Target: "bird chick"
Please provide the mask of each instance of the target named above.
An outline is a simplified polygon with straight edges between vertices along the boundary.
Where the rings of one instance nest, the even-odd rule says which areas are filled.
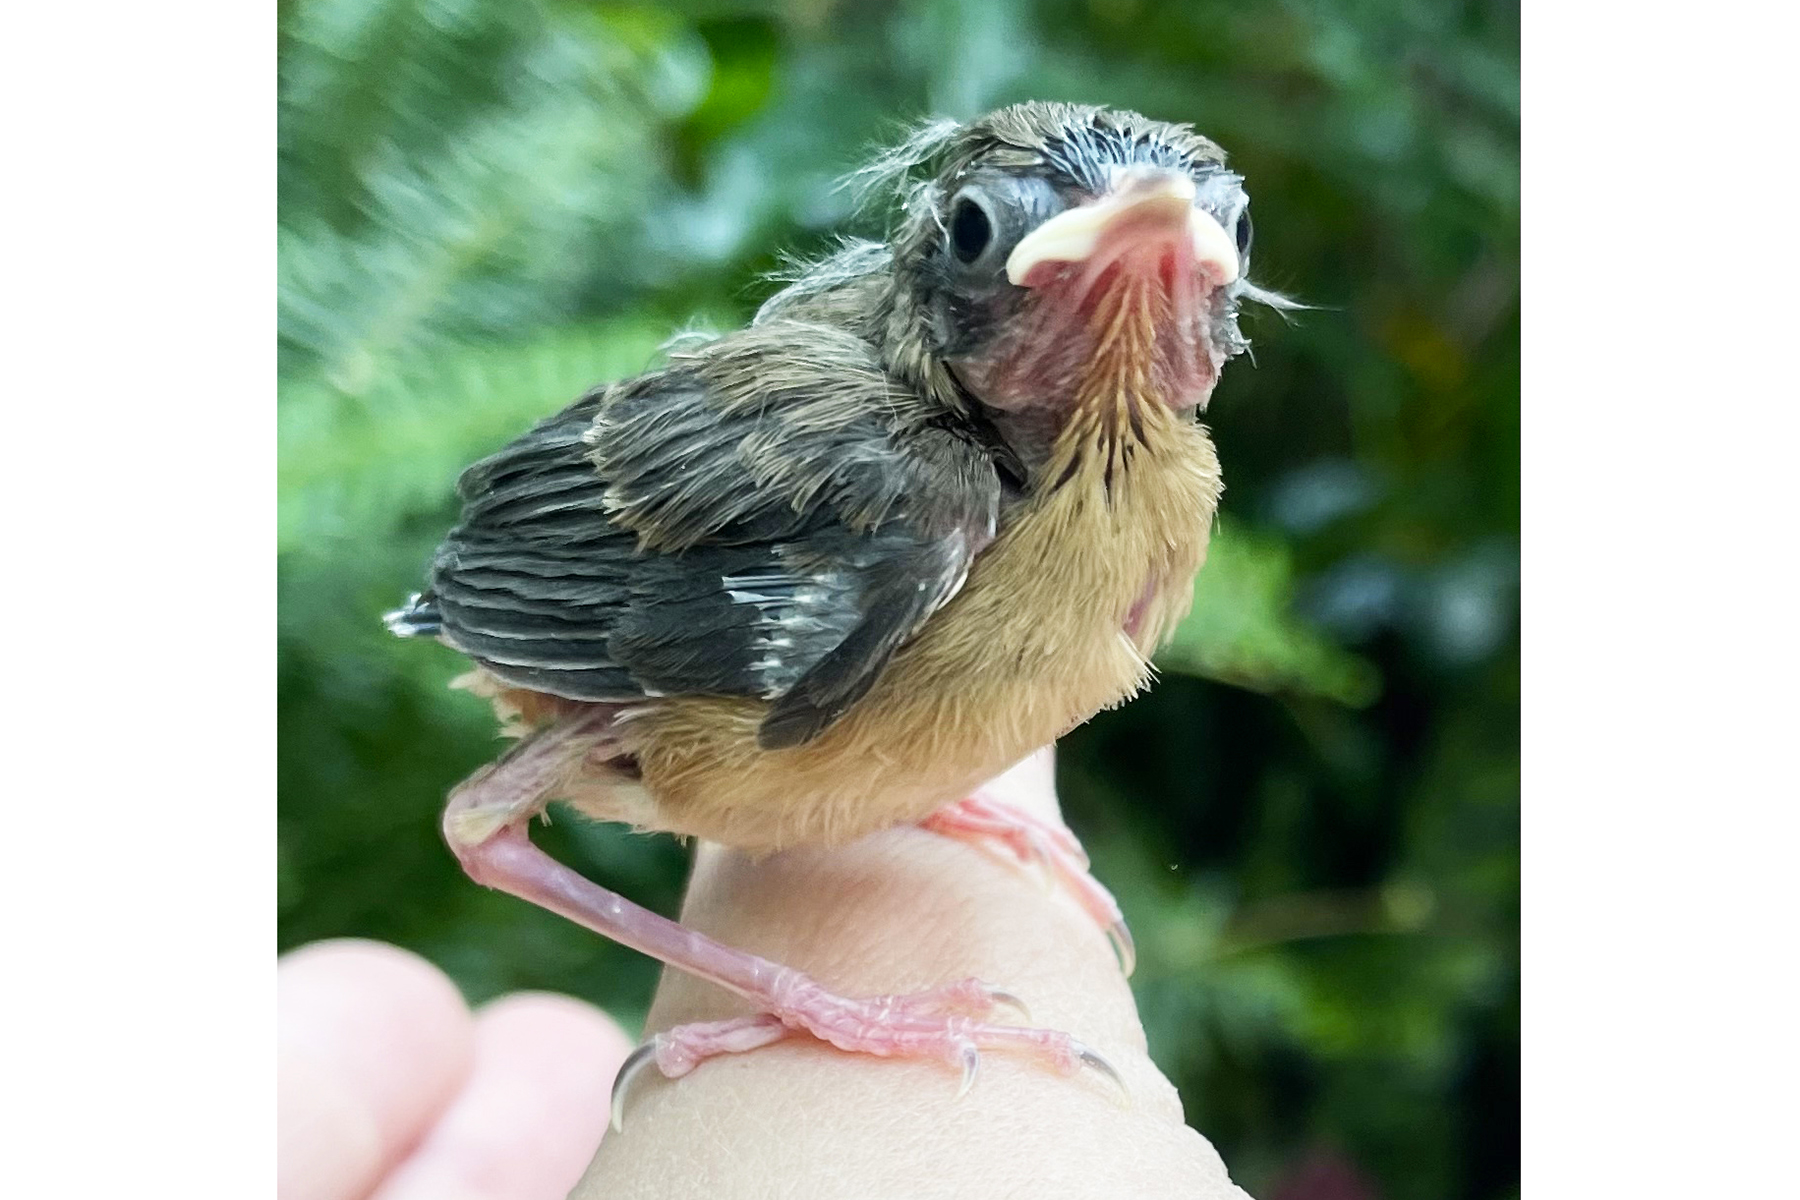
[[[434,558],[426,591],[388,619],[397,634],[434,636],[475,662],[469,682],[523,740],[452,794],[444,831],[470,874],[751,999],[763,1015],[659,1035],[646,1052],[667,1074],[802,1031],[854,1052],[941,1056],[971,1073],[981,1048],[1023,1049],[1065,1069],[1103,1061],[1061,1033],[973,1023],[1006,994],[970,981],[879,1004],[838,997],[799,973],[722,946],[599,888],[536,850],[524,835],[530,817],[554,798],[592,816],[765,852],[803,843],[839,843],[905,822],[1039,849],[1103,924],[1124,927],[1066,831],[1041,828],[980,798],[981,784],[1149,681],[1149,655],[1187,611],[1222,485],[1213,445],[1198,420],[1225,361],[1247,347],[1236,320],[1243,298],[1269,298],[1245,279],[1251,237],[1246,194],[1218,146],[1186,127],[1096,107],[1029,103],[961,125],[932,124],[861,174],[871,188],[899,200],[889,241],[854,243],[793,275],[746,329],[679,349],[661,370],[594,390],[461,476],[462,517]]]

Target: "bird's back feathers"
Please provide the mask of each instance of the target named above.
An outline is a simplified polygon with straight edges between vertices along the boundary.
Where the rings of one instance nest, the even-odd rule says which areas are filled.
[[[459,483],[464,513],[435,558],[430,589],[392,622],[400,632],[434,632],[506,683],[576,700],[618,702],[697,693],[777,700],[763,731],[765,746],[791,745],[816,735],[866,691],[893,651],[960,587],[975,553],[994,535],[1000,480],[979,435],[962,419],[904,387],[882,370],[868,345],[840,329],[775,319],[685,353],[667,368],[590,394],[464,473]]]

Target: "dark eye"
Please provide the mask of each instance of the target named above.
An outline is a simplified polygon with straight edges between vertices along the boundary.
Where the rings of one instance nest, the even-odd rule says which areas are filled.
[[[993,236],[992,220],[981,204],[969,196],[958,197],[952,211],[949,233],[951,249],[956,258],[964,264],[973,264],[989,246]]]
[[[1246,206],[1239,216],[1236,228],[1236,244],[1240,260],[1247,259],[1253,240],[1253,228],[1249,212]]]

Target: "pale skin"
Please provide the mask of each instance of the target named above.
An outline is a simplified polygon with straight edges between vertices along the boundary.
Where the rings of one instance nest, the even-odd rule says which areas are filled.
[[[711,936],[809,972],[849,995],[911,991],[970,975],[1009,989],[1030,1004],[1032,1023],[1065,1030],[1103,1054],[1128,1084],[1130,1103],[1093,1071],[1066,1078],[1028,1060],[988,1052],[970,1093],[956,1100],[959,1072],[948,1064],[847,1055],[798,1036],[748,1053],[712,1059],[678,1081],[647,1071],[628,1096],[624,1133],[607,1134],[572,1197],[1070,1196],[1241,1198],[1212,1147],[1183,1123],[1176,1093],[1149,1060],[1133,1000],[1104,934],[1077,903],[993,851],[907,827],[832,850],[799,850],[759,861],[707,845],[699,853],[682,920]],[[310,967],[294,955],[283,965],[282,1196],[287,1199],[562,1196],[607,1123],[605,1089],[628,1046],[616,1027],[589,1007],[545,997],[509,998],[471,1020],[446,983],[415,961],[399,974],[411,997],[396,997],[394,979],[369,981],[366,1008],[416,1012],[382,1070],[355,1070],[329,1049],[356,985],[339,986],[335,1019],[294,1012],[289,984]],[[645,1032],[746,1013],[748,1006],[718,988],[666,971]],[[1057,814],[1046,755],[1005,775],[990,793],[1048,817]],[[319,1094],[341,1111],[321,1121]],[[289,1050],[307,1047],[305,1070]],[[298,1018],[304,1038],[287,1033]]]

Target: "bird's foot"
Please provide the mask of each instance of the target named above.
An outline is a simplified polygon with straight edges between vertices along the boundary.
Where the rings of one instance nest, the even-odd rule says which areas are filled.
[[[853,999],[836,995],[809,978],[794,973],[774,986],[771,1011],[753,1016],[679,1026],[650,1038],[625,1061],[614,1084],[612,1112],[615,1129],[621,1127],[626,1099],[634,1081],[652,1063],[668,1078],[680,1078],[709,1058],[757,1049],[792,1036],[810,1036],[847,1052],[886,1057],[938,1059],[962,1071],[958,1099],[974,1084],[983,1050],[1022,1053],[1061,1074],[1071,1075],[1084,1068],[1092,1069],[1125,1094],[1122,1078],[1103,1057],[1066,1034],[1051,1030],[992,1024],[984,1020],[999,1006],[1015,1007],[1028,1020],[1023,1003],[1009,993],[971,978],[917,993]]]
[[[1111,940],[1125,974],[1129,977],[1135,966],[1135,945],[1115,898],[1089,871],[1089,859],[1078,840],[1065,826],[1037,816],[1020,807],[990,798],[980,792],[937,811],[920,823],[923,828],[955,839],[999,846],[1023,864],[1038,863],[1058,886],[1063,887],[1106,933]]]

